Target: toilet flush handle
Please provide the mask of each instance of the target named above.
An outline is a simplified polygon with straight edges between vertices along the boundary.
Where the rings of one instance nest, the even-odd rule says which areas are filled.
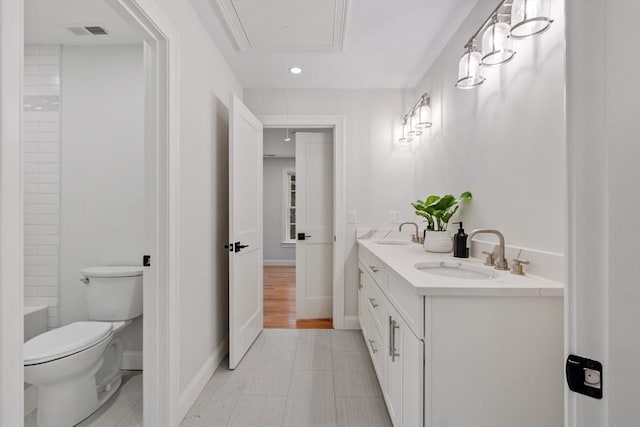
[[[88,277],[84,277],[80,279],[81,282],[85,284],[89,284],[90,283],[90,279]]]

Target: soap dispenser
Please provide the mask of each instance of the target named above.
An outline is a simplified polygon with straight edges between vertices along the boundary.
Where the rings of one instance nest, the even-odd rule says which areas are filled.
[[[455,224],[459,224],[459,228],[457,232],[454,236],[453,243],[453,253],[454,257],[463,258],[469,258],[469,249],[467,246],[467,240],[468,236],[465,232],[463,228],[463,222],[453,223]]]

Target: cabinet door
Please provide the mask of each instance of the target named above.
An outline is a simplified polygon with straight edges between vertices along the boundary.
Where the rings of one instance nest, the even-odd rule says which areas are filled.
[[[389,340],[387,364],[387,384],[386,388],[388,408],[394,427],[416,427],[423,426],[424,347],[423,341],[417,338],[405,322],[391,306],[389,310]]]
[[[394,427],[403,427],[403,421],[402,412],[403,406],[403,361],[402,356],[404,352],[403,345],[402,334],[404,328],[400,317],[394,309],[390,307],[389,311],[387,327],[388,336],[387,343],[387,367],[386,372],[387,376],[386,387],[387,408]]]
[[[360,265],[359,268],[358,300],[358,317],[363,336],[366,338],[368,337],[367,328],[367,306],[366,302],[368,293],[367,294],[366,279],[367,274],[362,265]]]

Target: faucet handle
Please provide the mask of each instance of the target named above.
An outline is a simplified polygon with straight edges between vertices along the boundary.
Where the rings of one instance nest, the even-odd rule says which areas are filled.
[[[494,256],[493,252],[483,251],[481,252],[486,255],[485,265],[492,266],[496,265],[495,264]]]
[[[514,263],[514,264],[512,268],[512,274],[519,275],[523,275],[525,274],[523,270],[523,265],[527,265],[530,264],[530,260],[513,259]]]

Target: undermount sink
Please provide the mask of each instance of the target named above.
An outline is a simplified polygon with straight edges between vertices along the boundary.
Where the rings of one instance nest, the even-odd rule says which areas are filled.
[[[451,278],[460,279],[481,280],[492,279],[496,277],[496,272],[491,269],[464,264],[452,261],[440,261],[438,262],[429,262],[419,263],[415,265],[415,268],[426,273]]]
[[[394,240],[378,240],[374,242],[381,245],[408,245],[412,243],[408,241]]]

